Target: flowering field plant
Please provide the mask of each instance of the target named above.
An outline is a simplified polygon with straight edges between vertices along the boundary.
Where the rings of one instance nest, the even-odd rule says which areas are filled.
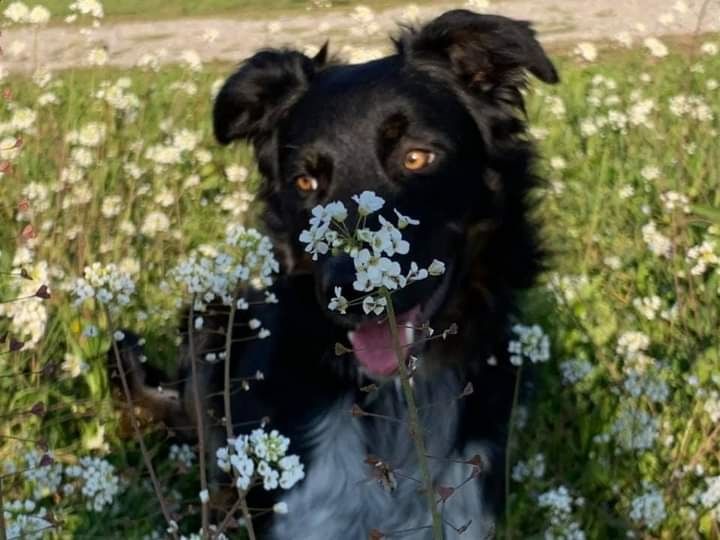
[[[438,276],[444,273],[445,267],[442,262],[434,260],[427,269],[419,267],[417,263],[411,262],[407,272],[403,274],[400,263],[391,259],[395,255],[407,255],[411,246],[402,237],[401,230],[410,225],[418,225],[418,221],[394,211],[398,218],[397,227],[381,215],[377,216],[381,228],[374,231],[367,227],[367,218],[381,209],[386,202],[372,191],[366,191],[352,197],[358,206],[359,220],[354,228],[346,225],[347,211],[342,202],[333,202],[324,206],[319,205],[314,208],[309,223],[311,227],[300,234],[300,241],[306,244],[306,250],[316,261],[319,255],[346,253],[352,258],[355,270],[354,291],[367,294],[350,302],[343,296],[341,287],[335,287],[335,296],[328,305],[328,309],[345,314],[350,307],[361,304],[364,314],[382,315],[386,310],[389,294],[430,276]]]
[[[191,332],[204,332],[209,301],[243,312],[250,301],[234,290],[237,283],[263,285],[276,270],[267,241],[250,229],[260,210],[253,202],[259,179],[249,148],[220,149],[211,137],[210,104],[226,69],[204,63],[196,51],[147,51],[132,68],[107,67],[108,50],[89,41],[78,70],[59,71],[27,60],[28,74],[0,72],[0,414],[0,496],[6,538],[98,538],[113,530],[121,538],[199,537],[203,508],[213,505],[213,487],[200,485],[199,445],[167,441],[169,434],[138,413],[137,425],[168,510],[169,521],[161,512],[126,401],[111,394],[105,353],[128,327],[143,335],[147,365],[162,369],[173,366],[181,340],[177,327],[178,304],[192,305]],[[604,44],[587,43],[559,54],[563,84],[527,93],[531,135],[545,158],[537,164],[547,181],[539,190],[538,215],[551,256],[542,282],[522,299],[525,309],[508,345],[513,363],[534,374],[523,379],[523,399],[516,406],[508,463],[509,505],[498,534],[511,538],[720,538],[720,505],[720,211],[720,80],[719,36],[712,34],[673,39],[631,27]],[[401,235],[413,218],[380,219],[377,196],[357,194],[366,220],[343,227],[344,209],[336,205],[319,208],[302,239],[314,256],[341,251],[351,256],[359,277],[351,290],[339,289],[328,308],[340,313],[354,309],[376,317],[389,317],[392,294],[404,285],[442,273],[442,263],[404,268],[392,258],[410,252]],[[255,438],[274,442],[257,445],[238,432],[225,437],[226,451],[209,459],[234,475],[241,491],[303,482],[301,464],[285,453],[283,435],[265,431]],[[6,24],[40,29],[50,18],[40,6],[12,2],[2,7]],[[60,17],[77,15],[73,24],[98,25],[104,12],[100,3],[83,0],[66,5]],[[672,19],[692,16],[680,1],[659,15],[669,33]],[[365,32],[376,32],[371,9],[352,11]],[[377,49],[354,47],[348,57],[359,62],[377,55]],[[199,351],[200,362],[226,362],[224,353]],[[260,320],[252,322],[254,338],[272,339]],[[205,532],[223,538],[222,522],[208,523]],[[2,42],[4,54],[13,55],[25,45]],[[263,511],[293,512],[281,505]],[[263,444],[282,450],[268,454]]]

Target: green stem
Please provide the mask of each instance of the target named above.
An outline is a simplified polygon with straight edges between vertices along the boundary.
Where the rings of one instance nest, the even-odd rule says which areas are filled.
[[[230,385],[231,381],[230,372],[231,352],[233,340],[233,331],[236,312],[236,304],[234,300],[229,312],[224,351],[225,355],[224,362],[224,389],[223,393],[224,403],[224,411],[227,439],[234,438],[231,404],[231,392]],[[239,498],[224,520],[223,525],[218,530],[216,534],[216,539],[227,525],[229,518],[240,508],[242,511],[249,540],[256,540],[256,537],[252,521],[252,517],[248,508],[246,498],[245,492],[239,494]]]
[[[4,516],[4,512],[3,489],[3,484],[2,477],[0,477],[0,540],[6,540],[7,537],[6,532],[6,526]]]
[[[513,438],[515,413],[519,397],[519,391],[521,380],[522,366],[518,367],[514,389],[512,407],[509,421],[508,434],[506,445],[505,466],[505,510],[506,532],[506,540],[511,540],[512,536],[510,521],[510,476],[511,454],[511,443]]]
[[[389,291],[383,291],[382,295],[387,301],[388,322],[399,369],[402,388],[407,403],[411,435],[415,444],[419,467],[423,482],[428,505],[432,518],[433,540],[444,540],[442,519],[436,503],[432,479],[429,468],[422,426],[419,419],[418,408],[416,404],[414,393],[410,380],[410,373],[404,360],[405,356],[399,338],[397,320]]]
[[[198,377],[197,358],[195,353],[194,338],[194,311],[193,306],[196,298],[192,297],[188,317],[188,343],[190,360],[192,375],[192,388],[197,430],[198,446],[198,452],[200,475],[201,491],[208,492],[205,443],[204,414],[203,408],[201,403]],[[201,504],[202,538],[209,538],[209,504]]]
[[[232,339],[234,324],[234,320],[236,312],[236,305],[234,300],[229,313],[226,333],[226,337],[224,351],[225,355],[224,362],[224,412],[227,438],[230,439],[234,438],[231,406],[230,379],[230,362],[232,343]]]
[[[248,507],[246,498],[244,492],[239,499],[240,505],[241,510],[244,518],[249,540],[256,540],[254,529],[252,523],[252,517],[250,511]]]
[[[105,311],[110,331],[113,351],[125,398],[127,405],[128,414],[132,425],[135,436],[139,444],[141,453],[145,466],[148,471],[154,491],[160,505],[162,513],[169,526],[172,522],[172,518],[166,502],[162,494],[162,490],[154,469],[150,455],[145,445],[144,439],[135,411],[135,407],[120,353],[117,343],[113,336],[114,331],[109,311]],[[171,536],[176,539],[179,538],[174,528],[170,532]]]
[[[225,530],[229,525],[235,513],[241,506],[241,501],[245,498],[239,498],[234,504],[230,511],[226,515],[224,519],[217,528],[215,532],[215,538],[219,538],[221,534],[223,534]]]

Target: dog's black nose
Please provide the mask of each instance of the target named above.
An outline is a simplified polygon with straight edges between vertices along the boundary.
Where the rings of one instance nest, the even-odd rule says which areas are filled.
[[[356,295],[353,288],[353,284],[356,274],[353,260],[348,254],[340,254],[342,255],[332,256],[323,261],[320,270],[321,275],[319,277],[322,292],[328,299],[335,296],[334,287],[341,287],[343,295],[347,298],[350,299]]]

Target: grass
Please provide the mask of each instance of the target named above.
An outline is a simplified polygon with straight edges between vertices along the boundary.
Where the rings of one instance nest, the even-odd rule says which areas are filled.
[[[271,18],[278,15],[286,15],[306,12],[311,3],[307,0],[205,0],[201,1],[185,0],[115,0],[104,4],[105,16],[111,20],[148,20],[169,19],[180,17],[218,16],[243,17],[260,16],[264,18]],[[47,0],[43,3],[51,12],[54,18],[62,18],[70,14],[68,7],[70,2],[63,0]],[[397,6],[397,0],[366,0],[363,4],[375,9]],[[336,0],[331,3],[334,9],[348,9],[360,4],[352,0]],[[430,0],[421,0],[418,4],[426,3]]]
[[[714,74],[720,73],[720,56],[699,56],[698,47],[682,45],[664,59],[650,58],[644,51],[606,52],[596,64],[582,65],[567,57],[560,60],[563,83],[551,89],[535,86],[529,97],[529,117],[544,157],[539,166],[547,180],[537,212],[553,257],[543,283],[526,295],[524,321],[540,324],[552,340],[553,360],[528,372],[527,403],[514,415],[518,419],[511,451],[511,467],[543,455],[543,474],[524,474],[517,468],[502,534],[509,538],[540,538],[548,530],[568,532],[576,522],[589,538],[719,538],[718,523],[701,496],[720,471],[718,430],[710,412],[720,390],[719,277],[716,261],[696,276],[689,250],[707,240],[720,250],[720,153],[720,92],[711,89]],[[200,74],[169,66],[158,72],[95,70],[62,72],[43,88],[26,78],[12,78],[1,83],[14,97],[3,102],[0,121],[6,122],[25,107],[38,113],[30,128],[18,130],[23,148],[2,181],[0,269],[7,273],[23,248],[32,248],[24,267],[36,280],[1,279],[3,299],[34,293],[40,283],[51,283],[52,299],[2,305],[20,320],[31,303],[48,315],[46,329],[33,350],[0,355],[0,461],[22,467],[27,449],[52,449],[58,462],[69,464],[86,454],[106,455],[124,481],[114,506],[101,512],[88,511],[79,495],[40,496],[37,501],[63,519],[64,534],[77,538],[138,537],[163,529],[124,416],[111,400],[104,357],[109,337],[83,335],[88,324],[104,326],[91,307],[73,308],[65,286],[93,261],[116,262],[133,273],[138,285],[137,300],[119,321],[147,336],[150,363],[163,367],[174,357],[176,330],[176,301],[162,285],[168,269],[193,247],[218,242],[228,221],[254,222],[258,207],[247,203],[259,180],[247,147],[219,148],[210,135],[210,88],[225,72],[224,66],[206,66]],[[157,429],[148,441],[164,483],[174,489],[173,503],[184,509],[197,498],[197,480],[176,462],[167,458],[166,432]],[[168,143],[183,127],[198,134],[197,146],[164,166],[148,158],[147,149]],[[65,136],[93,121],[105,125],[105,137],[83,158]],[[670,100],[677,95],[696,95],[694,111],[706,105],[714,116],[703,120],[670,112]],[[96,94],[110,83],[115,93],[136,95],[138,105],[125,114]],[[142,4],[158,15],[181,9],[230,9],[231,3],[218,1],[190,8],[191,2]],[[571,498],[568,513],[541,505],[539,495],[565,486]],[[639,509],[638,497],[656,492],[663,502],[664,516],[656,523]],[[30,483],[17,474],[5,480],[5,501],[29,498]],[[670,243],[666,255],[651,252],[648,222]],[[618,345],[631,330],[648,338],[633,354]],[[227,165],[248,166],[251,176],[242,183],[228,182]],[[630,111],[644,99],[653,103],[643,123],[632,125]],[[29,339],[27,322],[14,327],[6,316],[0,327],[20,339]],[[151,212],[163,212],[169,226],[142,232]],[[667,208],[670,190],[688,197],[688,211]],[[564,373],[583,364],[590,370],[574,384],[563,383]],[[615,122],[589,135],[586,122],[610,118]],[[109,13],[131,13],[140,3],[118,2]],[[18,232],[31,223],[38,237],[28,243]],[[51,92],[59,103],[40,106],[40,96]],[[190,511],[183,522],[186,532],[198,524]],[[82,374],[70,369],[79,359],[88,366]],[[48,413],[27,414],[39,402]],[[125,91],[115,84],[122,76],[130,81]],[[26,199],[30,209],[18,211],[18,202]],[[66,171],[80,167],[79,179]]]

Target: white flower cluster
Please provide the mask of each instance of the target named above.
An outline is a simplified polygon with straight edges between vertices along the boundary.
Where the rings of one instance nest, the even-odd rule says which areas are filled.
[[[579,42],[576,46],[573,52],[583,60],[588,62],[592,62],[596,60],[598,54],[596,46],[590,42]]]
[[[36,504],[31,498],[23,501],[17,500],[6,502],[4,507],[5,533],[8,539],[20,538],[30,540],[40,540],[49,536],[53,525],[47,518],[47,510],[43,507],[38,509]]]
[[[654,295],[649,297],[635,298],[632,303],[639,313],[643,315],[648,320],[655,320],[657,314],[662,306],[662,302],[659,296]]]
[[[690,213],[690,202],[688,197],[681,193],[670,190],[661,194],[661,201],[665,210],[671,212],[679,210],[686,214]]]
[[[658,39],[654,37],[648,37],[643,40],[643,45],[647,48],[651,55],[660,58],[664,57],[668,55],[668,50],[667,46]]]
[[[236,164],[231,164],[225,168],[225,174],[228,182],[235,183],[240,183],[245,182],[248,177],[249,173],[248,169],[244,166]]]
[[[654,124],[651,119],[651,114],[656,108],[655,102],[651,99],[640,99],[628,107],[628,117],[629,123],[633,126],[644,126],[648,128],[653,128]]]
[[[364,5],[357,5],[350,14],[350,17],[354,23],[351,30],[352,34],[358,37],[369,37],[377,33],[380,29],[380,25],[375,13],[371,8]]]
[[[10,161],[14,160],[18,157],[20,153],[21,145],[15,137],[6,136],[0,139],[0,159]]]
[[[552,291],[556,298],[558,303],[571,303],[579,299],[584,292],[588,289],[590,282],[587,275],[561,275],[554,272],[550,277],[548,284],[548,288]]]
[[[630,92],[625,103],[619,94],[617,80],[598,74],[592,78],[587,100],[590,112],[594,115],[580,120],[580,132],[585,137],[591,137],[599,133],[603,134],[603,130],[607,129],[625,134],[629,127],[653,129],[655,125],[652,114],[659,109],[656,99],[645,96],[640,88]]]
[[[177,282],[195,299],[194,311],[204,311],[210,302],[219,299],[226,305],[232,305],[239,283],[249,283],[259,288],[273,285],[273,275],[279,271],[279,265],[274,255],[271,240],[254,229],[250,229],[237,225],[232,225],[227,229],[225,241],[220,250],[207,246],[203,250],[206,254],[194,252],[186,259],[181,261],[170,273],[172,278]],[[248,304],[243,298],[236,300],[238,309],[247,309]],[[266,299],[267,303],[276,302],[274,296],[270,295]]]
[[[142,540],[163,540],[173,533],[179,534],[179,540],[202,540],[208,537],[207,533],[201,529],[200,531],[188,535],[180,533],[180,526],[175,520],[171,520],[168,527],[162,531],[155,531],[142,537]],[[213,524],[208,525],[209,537],[218,540],[229,540],[227,536],[223,533],[218,531],[218,526]]]
[[[586,378],[592,371],[592,364],[588,361],[584,359],[571,359],[561,363],[560,368],[564,384],[569,385],[574,385]]]
[[[16,298],[23,298],[23,301],[0,303],[0,316],[8,317],[11,321],[11,329],[14,334],[24,340],[24,350],[28,350],[38,345],[41,341],[45,333],[49,316],[47,306],[47,300],[37,296],[37,292],[42,285],[48,286],[47,292],[50,293],[50,269],[46,261],[41,261],[36,264],[29,264],[25,261],[32,259],[33,255],[31,251],[21,248],[16,251],[13,262],[13,271],[25,270],[32,279],[24,279],[20,281],[14,292]]]
[[[420,268],[417,263],[411,262],[409,272],[403,273],[399,263],[390,258],[396,255],[409,254],[410,245],[402,236],[401,230],[410,225],[418,225],[419,221],[403,215],[395,209],[397,227],[378,214],[380,228],[374,231],[366,227],[367,217],[379,211],[385,204],[384,200],[371,191],[366,191],[352,197],[358,206],[359,224],[355,230],[350,231],[345,224],[348,213],[342,202],[333,202],[313,208],[309,229],[303,230],[299,238],[306,246],[306,252],[312,254],[313,261],[330,252],[336,253],[345,252],[352,257],[357,275],[352,288],[359,292],[370,293],[377,290],[394,291],[431,276],[439,276],[445,272],[445,265],[436,259],[426,268]],[[379,315],[384,312],[387,300],[383,297],[374,297],[369,294],[359,301],[365,313]],[[343,296],[341,287],[335,287],[335,295],[327,308],[344,314],[354,302],[350,302]]]
[[[114,466],[105,460],[94,457],[87,456],[80,459],[78,464],[66,467],[65,473],[68,477],[79,479],[81,483],[81,492],[87,500],[86,505],[88,509],[99,512],[113,503],[115,497],[120,491],[120,481],[115,472]]]
[[[565,486],[560,486],[559,488],[553,489],[543,493],[538,496],[538,503],[540,507],[550,509],[552,513],[563,514],[567,514],[572,512],[572,507],[573,499],[569,492]]]
[[[666,382],[658,378],[656,374],[643,374],[633,371],[628,375],[623,384],[624,389],[631,397],[638,398],[644,396],[651,402],[656,403],[663,403],[667,401],[670,391]]]
[[[702,122],[709,122],[713,120],[714,116],[712,109],[706,102],[702,96],[696,95],[685,95],[681,94],[670,98],[668,107],[670,111],[674,116],[687,118]]]
[[[567,108],[564,101],[562,97],[554,95],[549,95],[545,97],[545,104],[550,114],[554,116],[559,119],[564,118],[567,112]]]
[[[661,171],[657,166],[651,165],[646,165],[640,170],[640,174],[643,179],[648,182],[651,182],[658,179],[660,176]]]
[[[720,421],[720,395],[717,391],[713,390],[705,402],[703,407],[704,411],[708,414],[712,422],[716,424]]]
[[[97,47],[92,49],[88,52],[87,59],[87,63],[91,66],[103,66],[107,64],[110,58],[109,54],[107,49],[102,47]]]
[[[29,132],[34,131],[35,123],[37,119],[37,112],[27,107],[16,107],[8,123],[2,124],[3,132],[17,133],[22,132]]]
[[[715,42],[706,42],[701,45],[700,50],[702,53],[711,56],[716,56],[720,50],[720,46]]]
[[[182,50],[179,56],[179,59],[190,71],[197,72],[202,70],[202,63],[200,55],[194,50],[190,49]]]
[[[522,482],[531,478],[536,479],[540,479],[545,475],[546,464],[544,454],[538,453],[526,461],[520,461],[513,467],[512,474],[513,481]]]
[[[666,519],[666,513],[665,504],[661,493],[655,487],[650,487],[644,494],[634,498],[631,503],[630,519],[646,527],[651,530],[659,526]]]
[[[533,363],[546,362],[550,359],[550,350],[549,339],[540,326],[536,324],[531,326],[517,324],[512,327],[512,332],[516,335],[516,339],[510,340],[508,346],[508,351],[510,354],[510,362],[516,366],[521,366],[526,359]]]
[[[288,490],[305,477],[304,466],[300,463],[298,455],[286,455],[290,442],[288,438],[281,435],[275,430],[268,433],[261,429],[252,430],[251,435],[241,435],[233,439],[228,439],[228,446],[219,448],[216,453],[217,463],[220,469],[234,476],[236,489],[244,492],[251,488],[254,480],[261,480],[265,490],[269,491],[279,488]]]
[[[658,256],[669,258],[671,253],[672,243],[669,238],[658,231],[656,225],[652,220],[645,225],[641,229],[643,239],[652,253]]]
[[[615,351],[626,359],[633,359],[643,354],[650,347],[650,339],[646,334],[636,331],[627,331],[620,335]]]
[[[188,444],[176,445],[178,444],[171,444],[169,452],[169,459],[180,463],[187,468],[191,468],[196,458],[195,452],[193,450]]]
[[[161,211],[156,210],[147,213],[140,228],[142,234],[151,238],[162,232],[167,232],[170,227],[170,221],[167,215]]]
[[[131,296],[135,291],[135,283],[128,273],[122,271],[113,263],[104,266],[97,262],[84,268],[84,277],[76,279],[71,286],[71,292],[75,297],[74,305],[76,306],[90,299],[94,299],[99,303],[106,306],[112,311],[116,311],[130,303]]]
[[[33,449],[22,455],[22,464],[6,463],[5,472],[20,469],[22,477],[26,482],[27,488],[32,494],[32,498],[25,501],[13,501],[4,508],[11,511],[10,515],[6,512],[5,516],[11,530],[22,531],[22,535],[15,536],[11,534],[9,538],[21,537],[40,538],[48,537],[49,527],[59,527],[57,523],[50,523],[45,520],[46,513],[42,508],[34,514],[36,505],[44,504],[43,500],[52,502],[58,497],[65,499],[74,496],[81,497],[89,511],[100,512],[111,506],[122,487],[120,479],[116,474],[114,466],[105,460],[88,456],[80,458],[77,464],[65,465],[55,460],[52,452],[42,453]],[[32,531],[38,531],[38,536],[33,536]]]
[[[653,416],[644,410],[634,408],[629,405],[625,405],[621,410],[611,428],[611,434],[614,435],[620,447],[628,451],[637,450],[648,450],[652,448],[659,434],[660,422],[658,418]]]
[[[74,22],[80,16],[86,15],[94,18],[94,24],[95,26],[99,25],[99,19],[104,18],[104,9],[102,4],[97,0],[76,0],[69,5],[69,9],[72,14],[65,18],[65,21],[69,23]]]
[[[573,499],[568,489],[564,486],[559,487],[542,493],[538,497],[538,506],[549,511],[550,526],[545,532],[544,536],[546,540],[585,540],[585,535],[578,523],[572,520],[573,506],[582,506],[585,502],[580,498]]]
[[[691,275],[700,276],[705,274],[709,267],[713,266],[720,267],[720,258],[715,251],[716,247],[715,242],[710,240],[705,240],[699,245],[691,247],[687,253],[687,261],[693,265],[690,271]]]
[[[162,143],[153,145],[148,148],[145,153],[145,158],[155,163],[160,170],[169,165],[176,165],[182,163],[184,157],[188,157],[192,152],[196,150],[201,140],[201,133],[186,128],[182,128],[173,133],[172,137],[167,139],[166,143]]]
[[[61,464],[54,461],[54,457],[52,453],[43,454],[36,450],[30,450],[24,455],[25,469],[23,472],[23,476],[28,483],[32,486],[33,498],[38,500],[53,494],[57,492],[63,481],[63,468]]]
[[[16,1],[9,4],[3,13],[6,18],[15,23],[44,24],[50,20],[50,11],[45,7],[41,5],[37,5],[30,9],[27,5],[20,1]]]
[[[719,476],[707,477],[705,479],[707,486],[706,490],[700,494],[699,501],[703,507],[711,511],[715,519],[720,519],[720,474]]]
[[[136,116],[138,110],[141,104],[139,97],[128,90],[132,84],[131,78],[122,77],[112,84],[108,81],[102,81],[99,90],[95,93],[95,97],[104,101],[125,117],[128,120],[132,121]]]
[[[107,124],[96,122],[90,122],[78,130],[74,130],[67,133],[64,140],[69,144],[83,146],[91,148],[95,148],[101,145],[105,139],[107,131]]]

